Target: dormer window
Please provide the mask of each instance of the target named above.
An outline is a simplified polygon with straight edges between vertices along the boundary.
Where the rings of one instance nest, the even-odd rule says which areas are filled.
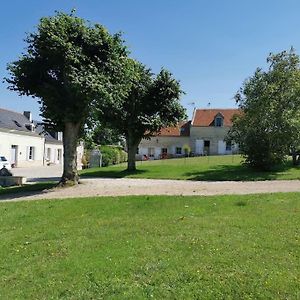
[[[220,116],[216,116],[215,119],[215,127],[222,127],[223,125],[223,117],[219,115]]]
[[[21,127],[23,126],[18,122],[19,121],[14,120],[13,120],[16,126]]]

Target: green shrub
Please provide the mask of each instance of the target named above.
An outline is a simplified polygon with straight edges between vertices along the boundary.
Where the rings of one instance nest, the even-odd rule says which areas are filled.
[[[127,154],[121,147],[113,146],[102,146],[101,145],[100,150],[102,154],[102,166],[107,166],[115,164],[118,164],[127,161]]]

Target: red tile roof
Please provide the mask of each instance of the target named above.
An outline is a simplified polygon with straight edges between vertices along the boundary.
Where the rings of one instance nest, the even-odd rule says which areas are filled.
[[[158,136],[180,136],[189,136],[190,134],[190,125],[191,121],[182,121],[184,122],[179,122],[177,126],[175,126],[163,128],[161,130],[157,135]]]
[[[238,109],[195,109],[192,122],[192,126],[214,126],[214,120],[217,115],[220,114],[223,116],[223,126],[232,126],[232,119],[235,114],[240,114],[240,110]]]

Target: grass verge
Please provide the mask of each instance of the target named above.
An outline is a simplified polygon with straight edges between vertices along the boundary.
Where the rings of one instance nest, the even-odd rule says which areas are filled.
[[[0,203],[0,248],[0,299],[187,299],[299,299],[300,281],[300,217],[300,193],[234,196],[193,197],[142,196],[136,197],[112,197],[7,203]]]
[[[174,159],[151,161],[141,162],[137,162],[137,171],[133,172],[126,171],[126,166],[125,164],[99,168],[88,169],[81,171],[81,176],[99,177],[120,178],[124,177],[133,178],[171,179],[208,181],[244,181],[267,180],[277,180],[300,179],[300,171],[299,167],[293,167],[290,161],[285,164],[275,168],[271,171],[267,172],[254,170],[249,168],[242,164],[242,158],[238,155],[230,155],[226,156],[212,156]]]

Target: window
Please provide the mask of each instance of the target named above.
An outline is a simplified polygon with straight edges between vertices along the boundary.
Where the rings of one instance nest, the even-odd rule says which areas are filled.
[[[231,151],[232,149],[232,142],[230,141],[226,141],[226,151]]]
[[[215,126],[218,127],[222,127],[223,125],[223,118],[221,117],[216,117],[215,120]]]
[[[19,121],[14,120],[13,120],[16,126],[21,127],[23,126],[18,122]]]
[[[180,147],[176,147],[176,154],[180,155],[181,153],[182,155],[182,148]]]
[[[139,154],[139,148],[137,148],[136,154]]]
[[[168,150],[167,152],[167,148],[162,148],[161,151],[162,154],[167,154]]]
[[[34,147],[33,146],[29,146],[28,149],[28,160],[34,160]]]
[[[155,149],[151,147],[149,148],[148,149],[148,156],[150,157],[154,157],[155,151]]]
[[[61,149],[57,149],[57,161],[60,161],[61,159],[61,152],[62,150]]]

